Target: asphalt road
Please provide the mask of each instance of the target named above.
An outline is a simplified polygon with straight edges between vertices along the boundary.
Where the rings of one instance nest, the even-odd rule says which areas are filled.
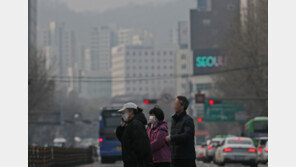
[[[118,161],[114,164],[102,164],[98,162],[97,162],[93,164],[83,165],[78,167],[123,167],[123,165],[121,161]],[[195,166],[200,167],[218,167],[218,166],[212,163],[208,163],[199,162],[195,163],[198,164]],[[249,167],[247,166],[236,164],[226,164],[225,167]],[[269,165],[260,165],[262,164],[258,165],[258,167],[266,167]]]

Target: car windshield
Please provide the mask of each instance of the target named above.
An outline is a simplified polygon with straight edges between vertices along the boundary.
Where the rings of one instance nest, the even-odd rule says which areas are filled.
[[[244,140],[242,139],[238,140],[230,139],[232,140],[228,140],[227,143],[228,144],[237,144],[250,145],[252,144],[252,141],[248,140]]]
[[[260,145],[263,146],[266,144],[267,140],[260,140]]]
[[[215,146],[216,146],[223,141],[215,140],[214,140],[210,143]]]

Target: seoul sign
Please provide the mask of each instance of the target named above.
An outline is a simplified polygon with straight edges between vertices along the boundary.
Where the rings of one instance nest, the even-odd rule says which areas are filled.
[[[221,56],[199,56],[201,57],[196,57],[196,67],[216,67],[223,66],[223,57]]]
[[[220,70],[220,66],[221,67],[225,65],[225,57],[221,55],[220,50],[218,49],[197,49],[193,50],[193,69],[194,75],[201,75],[206,74]]]

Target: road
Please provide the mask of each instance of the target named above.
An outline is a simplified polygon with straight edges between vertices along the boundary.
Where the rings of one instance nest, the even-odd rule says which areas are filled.
[[[82,165],[78,167],[123,167],[123,165],[121,161],[119,161],[114,164],[102,164],[97,162],[97,163],[86,165]],[[195,163],[198,164],[195,166],[200,167],[218,167],[217,165],[210,163],[206,163],[199,162]],[[225,167],[249,167],[247,166],[236,164],[226,164]],[[258,165],[258,167],[266,167],[269,165]]]

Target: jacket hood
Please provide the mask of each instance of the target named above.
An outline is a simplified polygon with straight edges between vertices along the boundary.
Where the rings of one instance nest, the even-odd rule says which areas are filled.
[[[142,112],[138,113],[134,116],[134,119],[136,119],[143,123],[145,125],[147,125],[147,120],[145,116]]]

